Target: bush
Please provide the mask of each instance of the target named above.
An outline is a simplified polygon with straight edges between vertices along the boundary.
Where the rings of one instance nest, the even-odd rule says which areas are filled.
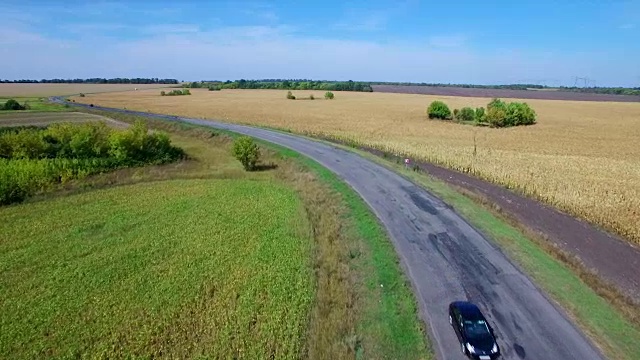
[[[110,146],[109,141],[109,135],[110,131],[104,123],[100,122],[101,123],[89,123],[75,126],[72,131],[72,135],[68,144],[70,152],[71,158],[84,159],[104,157],[108,156]]]
[[[330,99],[328,100],[334,99],[334,94],[330,91],[329,91],[325,93],[324,98],[326,99]]]
[[[526,103],[512,102],[507,105],[506,114],[506,120],[507,126],[530,125],[536,123],[536,115],[534,111]]]
[[[486,115],[486,121],[493,127],[504,127],[506,124],[506,109],[501,107],[492,107],[488,109]]]
[[[536,124],[536,115],[533,109],[532,109],[525,103],[512,102],[508,104],[498,99],[494,99],[488,104],[487,108],[486,121],[493,127],[505,127]]]
[[[80,97],[85,97],[85,94],[84,93],[80,93],[79,96]]]
[[[162,96],[165,96],[166,94],[166,93],[164,90],[160,92],[161,97]]]
[[[257,145],[251,137],[245,136],[241,136],[234,141],[232,151],[235,158],[241,162],[245,170],[249,171],[254,170],[260,154],[259,149]]]
[[[497,98],[493,98],[488,104],[487,107],[487,111],[488,111],[492,108],[499,108],[505,110],[506,110],[506,103],[503,101]]]
[[[475,112],[472,108],[468,107],[463,107],[459,112],[457,117],[456,118],[462,121],[474,121],[475,117]]]
[[[26,107],[20,104],[20,103],[13,99],[8,99],[2,108],[4,110],[24,110],[27,108]]]
[[[458,110],[457,108],[453,110],[453,117],[457,119],[459,114],[459,108]]]
[[[15,132],[11,131],[3,133],[0,137],[0,156],[9,159],[38,159],[47,157],[49,148],[41,135],[41,130],[33,129],[23,129]]]
[[[291,91],[288,91],[286,97],[288,99],[294,100],[296,99],[294,95],[293,95]]]
[[[309,97],[310,100],[314,100],[315,98],[313,94],[312,93]]]
[[[475,121],[481,123],[486,121],[485,116],[485,109],[482,107],[478,107],[480,108],[476,108],[475,113]]]
[[[429,119],[451,119],[452,114],[448,106],[444,102],[440,101],[433,101],[428,108],[427,112]]]
[[[176,89],[162,95],[163,92],[164,94],[164,91],[161,91],[161,95],[164,96],[174,96],[187,95],[191,95],[189,89],[184,89],[182,90]]]

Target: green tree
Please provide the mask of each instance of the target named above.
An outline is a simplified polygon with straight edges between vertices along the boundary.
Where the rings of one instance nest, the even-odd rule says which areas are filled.
[[[501,109],[505,111],[507,106],[505,102],[497,98],[493,98],[488,104],[487,107],[487,111],[488,111],[492,108],[497,108]]]
[[[478,107],[480,108],[476,108],[475,113],[475,121],[481,123],[486,121],[485,116],[485,109],[482,107]]]
[[[473,121],[475,118],[475,112],[472,108],[468,107],[463,107],[459,112],[457,119],[458,119],[462,121]]]
[[[253,138],[246,136],[241,136],[234,141],[232,151],[235,158],[240,161],[246,171],[250,171],[254,170],[260,155],[260,151],[258,147]]]
[[[22,105],[17,101],[13,99],[8,99],[10,100],[7,100],[3,107],[3,110],[24,110],[27,108],[26,107]]]
[[[440,101],[433,101],[428,108],[427,112],[429,119],[451,119],[452,114],[449,108],[444,102]]]
[[[324,98],[326,99],[330,99],[328,100],[334,99],[334,94],[330,91],[329,91],[325,93]]]
[[[493,127],[502,127],[506,126],[506,107],[496,106],[488,107],[486,115],[486,121]]]
[[[536,123],[536,113],[526,103],[512,102],[507,105],[506,112],[506,122],[507,126],[530,125]]]
[[[498,99],[493,99],[487,106],[486,121],[493,127],[505,127],[536,124],[536,114],[534,110],[529,107],[527,103],[512,102],[508,104]]]

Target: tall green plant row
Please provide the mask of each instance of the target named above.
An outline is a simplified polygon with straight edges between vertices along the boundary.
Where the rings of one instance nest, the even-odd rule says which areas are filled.
[[[22,201],[29,196],[47,190],[56,184],[84,177],[88,175],[129,166],[138,166],[146,164],[161,164],[177,160],[185,156],[183,150],[173,146],[165,133],[149,133],[146,123],[138,122],[128,130],[116,130],[108,128],[102,123],[78,124],[63,123],[53,125],[46,129],[23,129],[7,130],[0,133],[0,205]]]

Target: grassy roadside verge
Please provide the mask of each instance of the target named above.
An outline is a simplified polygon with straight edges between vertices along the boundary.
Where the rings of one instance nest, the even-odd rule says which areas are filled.
[[[383,355],[381,358],[424,359],[433,357],[425,352],[425,347],[429,354],[433,353],[430,344],[425,343],[426,331],[417,316],[417,306],[410,286],[403,274],[395,251],[384,230],[375,216],[357,193],[330,171],[314,161],[289,149],[263,142],[265,146],[275,149],[283,156],[295,159],[316,174],[335,191],[340,194],[348,209],[345,215],[350,227],[348,237],[367,241],[363,243],[349,241],[349,256],[354,259],[359,258],[354,264],[361,274],[366,274],[357,285],[361,315],[357,332],[362,338],[362,343],[377,347],[357,352],[358,358],[367,359],[374,354]],[[369,256],[360,256],[363,251],[367,252]]]
[[[290,160],[317,178],[319,186],[312,186],[313,181],[296,179],[298,192],[302,198],[312,224],[323,225],[314,229],[319,252],[315,266],[318,298],[314,309],[311,314],[307,355],[311,358],[351,358],[364,359],[377,358],[432,359],[433,355],[422,324],[417,315],[417,308],[411,288],[401,270],[395,251],[384,230],[362,199],[344,182],[314,161],[288,149],[262,141],[258,141],[269,154],[266,159],[277,157]],[[205,127],[182,123],[176,123],[153,119],[146,119],[151,127],[179,133],[191,129],[199,129],[203,135],[214,133],[223,133],[233,137],[238,135]],[[87,109],[86,112],[107,116],[121,121],[130,122],[133,116]],[[299,171],[288,169],[280,174],[284,181],[291,183],[292,177],[299,178]],[[334,194],[324,198],[320,193]]]

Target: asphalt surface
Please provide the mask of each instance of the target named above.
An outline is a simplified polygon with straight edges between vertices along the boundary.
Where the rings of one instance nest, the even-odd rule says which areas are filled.
[[[325,143],[270,130],[207,120],[194,119],[99,107],[95,109],[121,112],[212,127],[244,134],[289,148],[307,156],[329,169],[347,182],[368,204],[387,230],[416,295],[421,317],[426,324],[438,359],[464,359],[459,342],[448,320],[448,303],[457,300],[468,300],[478,304],[496,331],[504,359],[584,360],[589,359],[603,359],[602,355],[562,312],[539,291],[532,282],[511,263],[501,251],[443,202],[398,174],[356,154]],[[56,97],[53,101],[63,101]]]

